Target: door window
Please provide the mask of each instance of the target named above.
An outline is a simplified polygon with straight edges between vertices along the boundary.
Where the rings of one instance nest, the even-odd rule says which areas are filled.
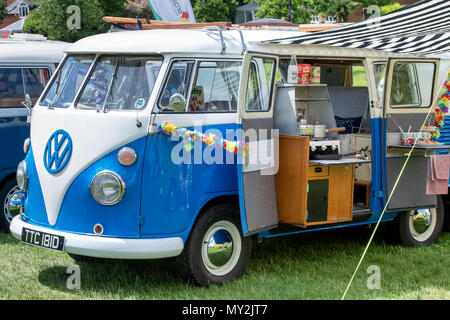
[[[25,95],[29,94],[33,102],[37,100],[41,94],[50,77],[50,71],[46,68],[0,68],[0,107],[5,108],[16,108],[24,106],[20,103],[25,100]]]
[[[237,111],[238,95],[238,90],[241,67],[241,62],[231,61],[225,62],[200,62],[198,67],[196,80],[192,90],[190,98],[189,111],[222,112],[233,111]]]
[[[168,107],[171,96],[177,93],[183,95],[187,101],[190,80],[194,65],[194,61],[175,61],[172,65],[168,76],[161,96],[159,102],[159,107],[161,108]],[[171,110],[166,109],[167,112]]]
[[[275,59],[269,58],[253,58],[250,66],[248,83],[246,97],[246,111],[268,111],[270,108],[270,103],[273,79],[275,72],[275,65],[276,67]]]
[[[423,107],[428,108],[431,104],[434,79],[435,64],[430,62],[396,62],[393,69],[392,83],[390,97],[390,105],[393,107]]]

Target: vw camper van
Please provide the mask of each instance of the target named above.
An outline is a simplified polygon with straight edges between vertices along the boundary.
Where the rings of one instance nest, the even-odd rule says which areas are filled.
[[[436,95],[439,59],[396,54],[368,49],[341,48],[313,45],[274,44],[263,41],[300,34],[288,31],[248,30],[209,27],[202,29],[162,29],[115,32],[84,38],[72,46],[34,107],[31,119],[31,142],[26,145],[26,156],[17,169],[18,185],[25,195],[23,212],[12,220],[10,229],[15,237],[25,243],[66,252],[76,259],[85,256],[116,259],[149,259],[178,257],[183,275],[201,285],[222,284],[243,274],[249,261],[254,238],[261,239],[329,229],[374,224],[380,217],[411,145],[402,144],[402,131],[419,132],[423,124],[432,121],[433,114],[425,121]],[[426,176],[430,153],[450,147],[443,144],[418,144],[381,220],[395,223],[397,234],[406,246],[434,244],[442,229],[444,214],[441,196],[426,194]],[[321,74],[316,83],[289,83],[287,74],[292,56],[298,64],[309,65]]]
[[[69,44],[61,42],[48,41],[45,37],[39,35],[21,34],[10,35],[8,31],[0,31],[1,36],[0,41],[0,149],[2,150],[0,160],[0,202],[2,210],[0,216],[0,228],[8,232],[11,219],[20,212],[20,207],[14,202],[23,195],[17,186],[15,175],[18,163],[24,158],[23,147],[24,141],[29,135],[29,126],[26,121],[29,111],[22,103],[26,103],[26,95],[31,99],[27,104],[35,103],[64,55],[64,51]]]

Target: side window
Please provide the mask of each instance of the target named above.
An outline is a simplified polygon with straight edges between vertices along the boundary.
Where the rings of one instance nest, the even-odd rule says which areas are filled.
[[[365,69],[363,65],[353,65],[351,66],[352,74],[352,86],[355,87],[367,87],[367,82],[366,73]]]
[[[268,58],[253,58],[250,65],[248,84],[246,96],[246,111],[268,111],[270,108],[270,102],[273,79],[275,72],[275,60]]]
[[[190,96],[189,111],[223,112],[237,110],[238,97],[238,90],[241,68],[241,62],[199,62],[196,79]]]
[[[49,79],[50,75],[50,71],[45,68],[0,68],[0,107],[5,108],[13,108],[24,107],[21,103],[25,98],[25,94],[28,93],[33,101],[34,102],[38,99]]]
[[[390,103],[392,107],[423,107],[427,108],[431,105],[434,77],[435,66],[434,63],[426,62],[397,62],[394,66],[392,80]]]
[[[22,72],[21,68],[0,68],[0,107],[5,108],[14,108],[21,107],[21,101],[23,101],[25,96],[24,91]]]
[[[386,70],[386,63],[376,63],[373,65],[374,71],[375,83],[378,100],[381,101],[384,99],[384,90]]]
[[[25,92],[30,95],[33,102],[36,102],[48,82],[50,77],[50,73],[49,69],[29,68],[31,69],[23,69],[23,76],[25,87]]]
[[[159,100],[159,107],[163,108],[169,105],[169,100],[172,95],[177,93],[183,95],[187,100],[190,80],[194,65],[194,62],[190,61],[177,61],[172,64],[162,94]]]

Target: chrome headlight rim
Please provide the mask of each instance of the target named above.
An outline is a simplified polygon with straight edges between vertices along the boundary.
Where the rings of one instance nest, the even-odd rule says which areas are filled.
[[[24,160],[22,160],[19,164],[16,173],[16,179],[17,185],[22,192],[26,192],[28,184],[28,177],[26,161]],[[19,175],[20,171],[22,175]]]
[[[106,206],[111,206],[116,204],[120,202],[122,199],[125,193],[126,189],[126,185],[122,177],[117,173],[113,171],[109,170],[105,170],[98,172],[92,179],[89,187],[92,197],[99,203]],[[97,199],[94,193],[93,186],[95,179],[102,175],[110,175],[114,177],[120,185],[121,189],[119,193],[119,195],[114,201],[110,202],[103,201],[99,199]]]

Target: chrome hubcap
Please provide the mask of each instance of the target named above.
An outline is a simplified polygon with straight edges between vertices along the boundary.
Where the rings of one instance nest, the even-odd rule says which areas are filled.
[[[411,234],[415,240],[419,241],[425,241],[430,237],[434,230],[436,223],[436,208],[429,208],[431,209],[411,210],[410,213],[409,223]]]
[[[10,190],[7,195],[4,202],[3,207],[3,211],[7,221],[10,223],[14,217],[20,213],[22,205],[21,204],[21,197],[23,197],[23,194],[20,189],[16,186]]]
[[[234,268],[238,261],[242,245],[239,231],[234,224],[228,221],[219,221],[212,225],[205,234],[202,245],[202,259],[204,264],[208,271],[217,276],[221,276],[227,274]]]

